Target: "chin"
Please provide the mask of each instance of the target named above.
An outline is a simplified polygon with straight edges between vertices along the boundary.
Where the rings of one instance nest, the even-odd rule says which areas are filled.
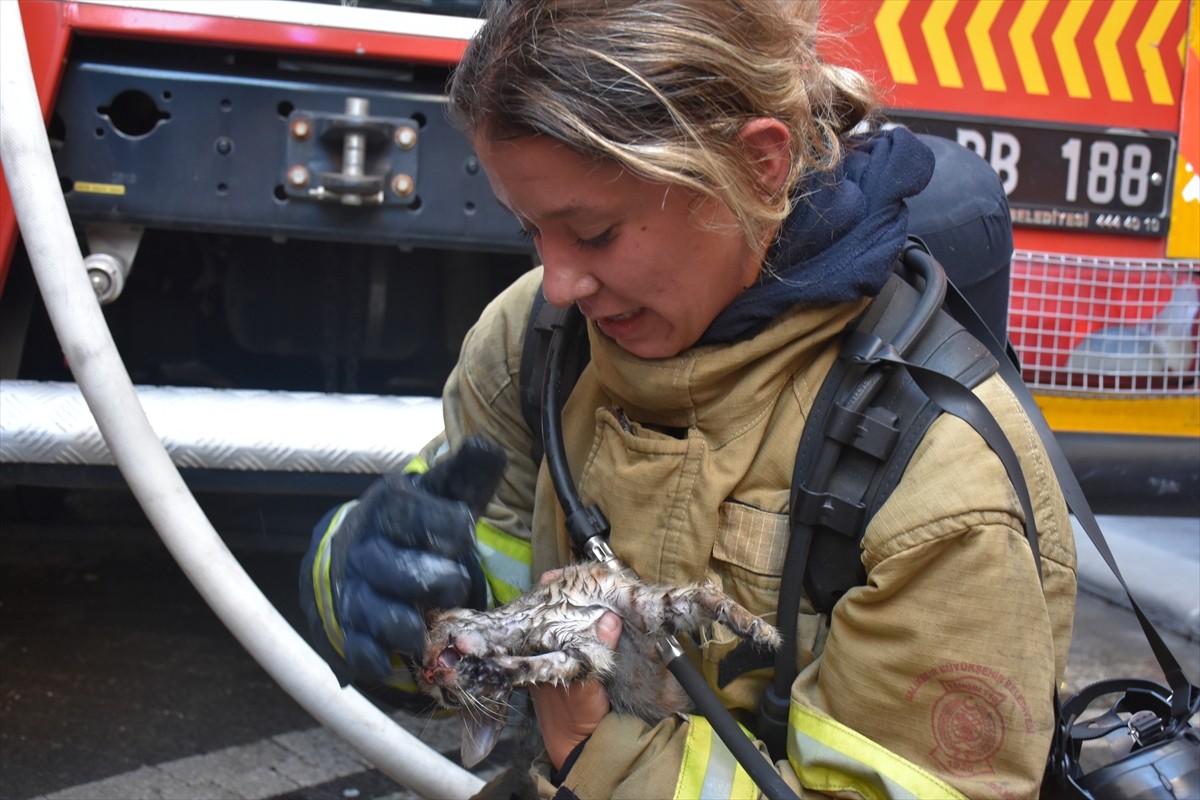
[[[672,344],[659,341],[643,341],[627,345],[618,341],[618,345],[627,352],[636,357],[649,360],[670,358],[676,356],[686,348],[676,346]]]
[[[662,359],[674,357],[688,348],[695,340],[684,342],[672,334],[675,330],[669,326],[658,326],[660,331],[649,331],[644,323],[627,331],[612,330],[610,326],[601,324],[597,326],[601,333],[614,341],[621,349],[638,358],[647,359]],[[629,335],[620,335],[625,332]],[[645,323],[644,319],[639,321]]]

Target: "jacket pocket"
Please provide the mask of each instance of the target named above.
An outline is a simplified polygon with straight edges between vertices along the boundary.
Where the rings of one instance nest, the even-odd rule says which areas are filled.
[[[711,571],[725,592],[755,614],[772,623],[777,623],[779,592],[790,533],[790,521],[787,514],[769,512],[734,501],[727,501],[719,508],[720,530],[713,548]],[[730,707],[757,708],[757,701],[773,669],[774,654],[755,650],[729,630],[718,625],[701,644],[703,671],[710,685],[720,688],[719,693]],[[823,649],[828,633],[828,619],[815,613],[806,595],[802,594],[794,638],[797,664],[801,668],[810,663]]]
[[[582,498],[602,508],[611,525],[611,543],[615,552],[644,579],[676,584],[702,579],[716,530],[695,529],[691,514],[706,450],[704,439],[693,430],[686,430],[678,437],[630,421],[616,408],[600,408],[595,411],[596,428],[592,449],[581,471],[579,483]]]
[[[768,512],[734,501],[725,501],[718,509],[718,533],[713,547],[710,572],[724,592],[753,613],[771,622],[775,621],[782,568],[787,544],[788,520],[786,515]],[[701,640],[702,668],[708,684],[715,687],[725,706],[754,712],[774,662],[774,653],[758,649],[718,622]]]
[[[718,508],[718,530],[712,551],[712,568],[719,578],[724,591],[755,614],[773,616],[777,606],[780,581],[789,535],[789,520],[787,515],[765,511],[736,501],[728,500]]]

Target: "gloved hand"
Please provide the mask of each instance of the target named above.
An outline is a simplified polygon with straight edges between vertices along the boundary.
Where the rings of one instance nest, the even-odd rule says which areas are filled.
[[[425,631],[424,612],[430,608],[486,607],[487,586],[474,550],[474,517],[482,512],[497,488],[507,460],[503,450],[481,436],[466,440],[460,450],[424,473],[391,473],[374,482],[356,503],[335,509],[314,531],[313,544],[303,562],[300,577],[302,604],[315,644],[344,682],[385,679],[392,671],[390,653],[422,656]],[[341,659],[333,658],[325,642],[340,650]]]

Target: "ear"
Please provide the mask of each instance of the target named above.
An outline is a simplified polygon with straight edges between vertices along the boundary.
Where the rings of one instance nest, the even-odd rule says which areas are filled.
[[[506,718],[494,719],[489,713],[477,709],[473,713],[465,712],[460,714],[461,734],[461,760],[464,767],[471,769],[485,758],[494,748],[506,723]]]
[[[738,136],[754,158],[759,172],[759,182],[765,194],[773,195],[782,189],[791,169],[790,132],[787,126],[781,121],[772,117],[759,117],[745,123],[739,131]]]

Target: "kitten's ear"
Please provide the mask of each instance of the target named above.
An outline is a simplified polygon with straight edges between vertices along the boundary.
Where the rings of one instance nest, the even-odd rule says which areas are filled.
[[[461,760],[464,767],[470,769],[487,757],[496,745],[505,723],[503,719],[498,720],[489,717],[481,719],[474,715],[465,713],[460,715],[461,733]]]

